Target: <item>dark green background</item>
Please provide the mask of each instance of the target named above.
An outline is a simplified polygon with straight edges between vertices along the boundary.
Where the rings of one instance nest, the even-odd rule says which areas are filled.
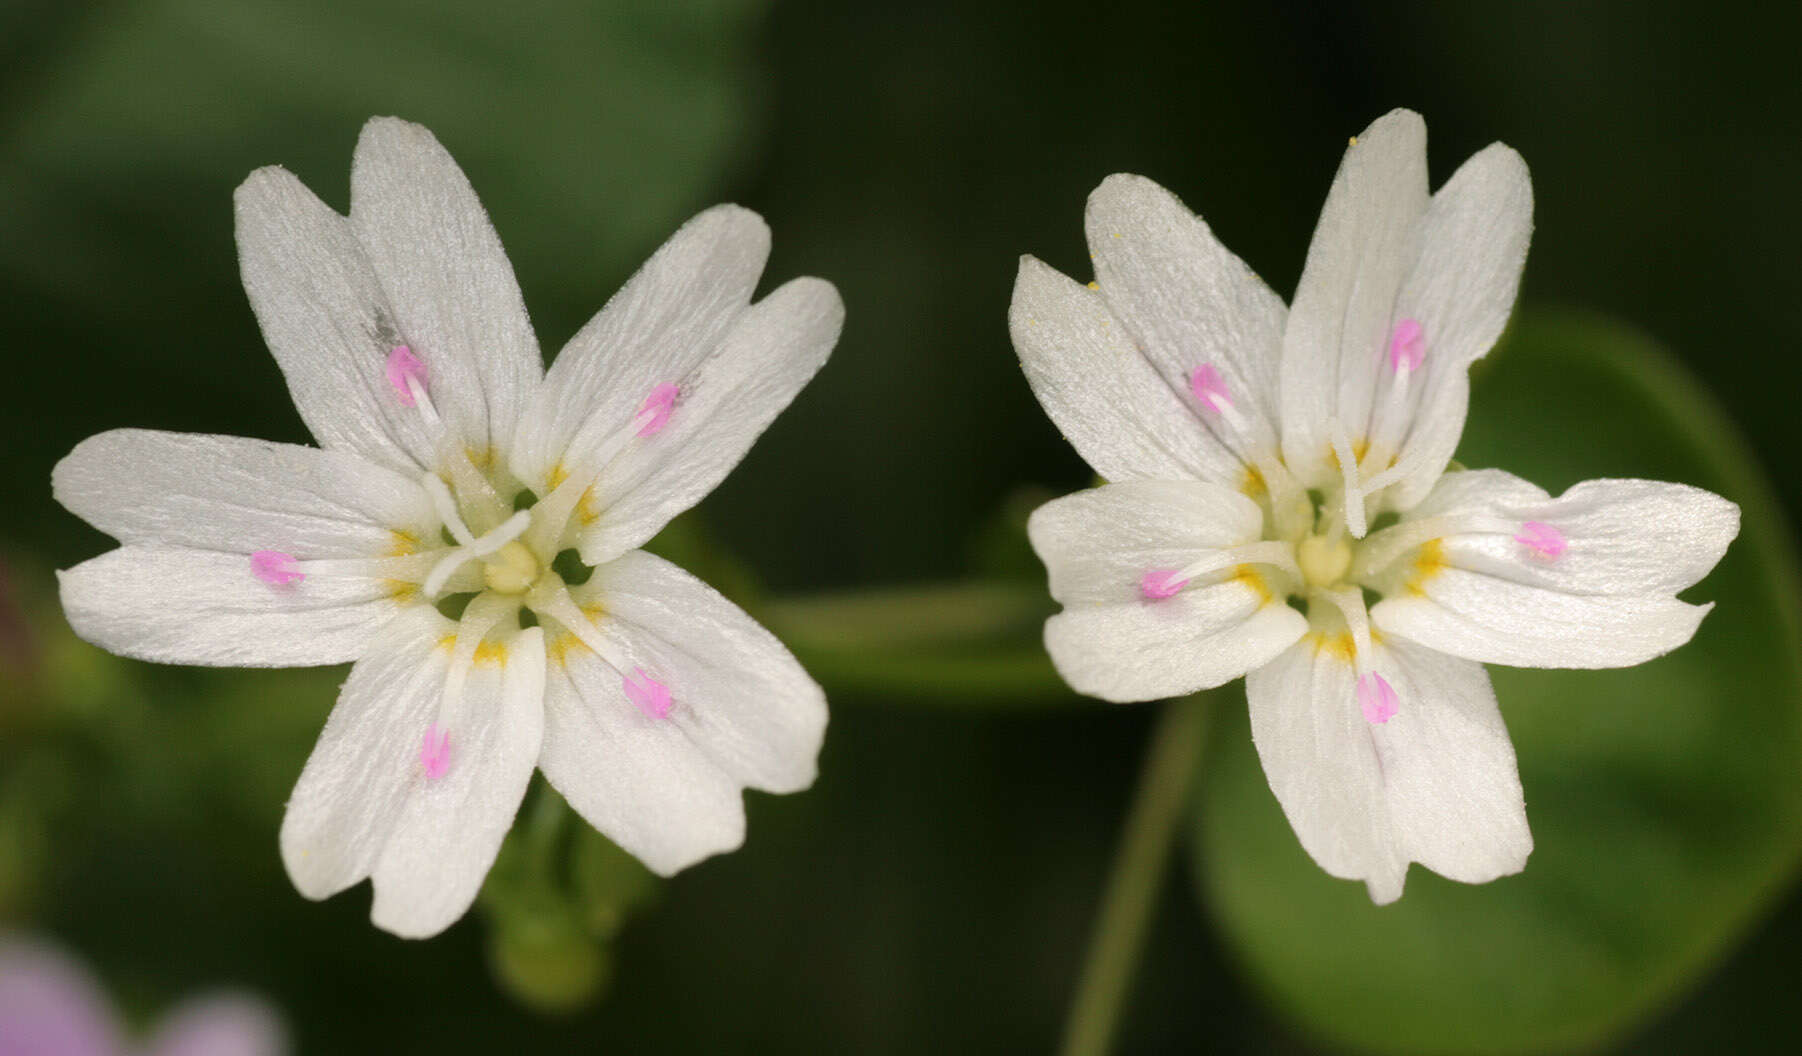
[[[1795,515],[1797,350],[1802,343],[1802,84],[1793,55],[1797,25],[1773,23],[1771,7],[1717,3],[1245,5],[744,2],[689,0],[679,4],[154,2],[81,5],[13,0],[0,8],[0,495],[0,538],[27,581],[107,545],[49,500],[49,466],[84,435],[121,424],[304,440],[236,281],[229,192],[256,165],[281,162],[342,208],[357,128],[368,114],[397,113],[433,126],[484,196],[516,267],[543,346],[555,350],[683,217],[721,199],[759,209],[775,229],[771,282],[810,272],[838,283],[850,314],[834,359],[701,512],[707,527],[774,593],[947,578],[1021,562],[990,530],[1019,489],[1071,490],[1089,476],[1031,400],[1006,337],[1005,308],[1021,252],[1081,275],[1083,197],[1108,172],[1142,172],[1176,191],[1286,297],[1345,138],[1398,104],[1426,115],[1435,182],[1492,139],[1518,148],[1534,171],[1537,225],[1522,299],[1597,309],[1638,325],[1676,352],[1743,427]],[[278,808],[328,702],[330,680],[126,668],[132,717],[92,716],[113,734],[61,736],[88,768],[51,798],[63,805],[31,897],[6,910],[90,956],[134,1011],[155,1009],[207,981],[240,980],[284,1005],[307,1052],[420,1051],[1039,1051],[1056,1035],[1150,715],[1144,708],[961,713],[931,700],[838,697],[818,787],[801,797],[752,799],[748,850],[685,874],[623,934],[608,1002],[577,1020],[541,1021],[492,990],[477,918],[430,944],[404,944],[368,928],[365,890],[316,907],[291,892],[274,853]],[[1126,1050],[1310,1051],[1238,979],[1185,883],[1168,893],[1125,1033]],[[1789,1051],[1786,1007],[1802,977],[1802,900],[1794,893],[1700,989],[1623,1042],[1629,1051]],[[198,757],[219,761],[204,786],[161,788]],[[275,731],[237,719],[288,694]],[[1608,436],[1571,436],[1605,471]]]

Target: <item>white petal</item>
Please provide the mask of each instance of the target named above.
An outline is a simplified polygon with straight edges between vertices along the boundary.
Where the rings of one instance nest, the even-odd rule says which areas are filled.
[[[590,823],[661,875],[671,875],[713,854],[735,849],[744,839],[742,785],[784,793],[811,785],[826,720],[824,695],[775,638],[720,595],[666,561],[635,550],[596,570],[593,580],[575,592],[578,602],[601,613],[594,626],[615,655],[605,662],[569,637],[555,639],[545,741],[540,766],[549,780]],[[624,693],[623,677],[638,670],[669,687],[673,709],[661,719],[645,713]]]
[[[1127,328],[1113,316],[1100,296],[1032,257],[1022,257],[1009,315],[1010,332],[1027,378],[1044,410],[1088,464],[1107,481],[1200,479],[1238,488],[1247,473],[1241,460],[1221,443],[1195,415],[1185,395],[1179,395],[1138,348]]]
[[[1263,450],[1274,452],[1277,380],[1286,310],[1281,300],[1238,258],[1221,245],[1204,222],[1168,191],[1144,177],[1120,174],[1108,177],[1089,198],[1086,214],[1087,238],[1103,299],[1168,385],[1186,399],[1198,417],[1209,414],[1189,391],[1189,377],[1198,366],[1211,365],[1221,374],[1236,407],[1256,432],[1250,440]]]
[[[536,765],[542,742],[546,680],[546,658],[542,630],[535,627],[522,631],[506,646],[504,658],[476,661],[460,699],[442,699],[435,720],[440,730],[449,732],[450,760],[447,772],[430,781],[416,761],[409,768],[413,783],[371,873],[374,890],[371,918],[377,925],[403,937],[430,937],[461,918],[473,901],[511,825]]]
[[[545,738],[539,765],[547,779],[588,822],[659,875],[670,876],[711,855],[736,849],[743,842],[745,825],[740,786],[694,744],[671,719],[655,719],[641,712],[625,695],[620,674],[592,654],[573,647],[562,663],[552,663],[547,693]]]
[[[414,474],[434,459],[418,410],[404,405],[384,377],[391,348],[405,342],[393,309],[348,221],[325,205],[286,170],[270,167],[255,171],[235,192],[236,224],[242,280],[268,345],[286,378],[298,412],[323,448],[347,448],[373,461]]]
[[[1467,491],[1482,491],[1445,511],[1451,514],[1482,514],[1494,518],[1500,530],[1452,535],[1442,539],[1443,558],[1450,564],[1525,584],[1581,595],[1673,594],[1699,582],[1719,561],[1740,527],[1738,506],[1708,491],[1683,484],[1633,479],[1598,479],[1577,484],[1556,499],[1530,495],[1531,485],[1498,471],[1447,475],[1447,481],[1460,477],[1480,478]],[[1553,560],[1538,558],[1513,536],[1528,521],[1558,529],[1569,547]]]
[[[1396,508],[1408,509],[1428,492],[1455,450],[1462,431],[1468,397],[1467,367],[1490,350],[1505,326],[1513,308],[1531,234],[1533,201],[1530,177],[1524,161],[1512,149],[1497,143],[1472,156],[1432,198],[1422,228],[1420,253],[1395,303],[1395,319],[1413,318],[1422,324],[1426,355],[1411,396],[1413,421],[1396,461],[1414,467],[1397,482],[1391,502]]]
[[[1408,862],[1416,861],[1451,879],[1478,884],[1521,870],[1532,848],[1514,754],[1485,672],[1478,666],[1399,641],[1376,646],[1372,665],[1395,689],[1398,710],[1384,723],[1372,723],[1361,714],[1354,668],[1344,655],[1310,637],[1247,678],[1247,691],[1254,741],[1271,787],[1304,848],[1330,875],[1365,881],[1373,901],[1383,905],[1401,896]]]
[[[1207,553],[1258,540],[1264,520],[1260,507],[1244,495],[1219,486],[1197,482],[1132,481],[1075,493],[1041,505],[1029,518],[1028,531],[1033,547],[1049,571],[1051,596],[1062,603],[1138,602],[1140,582],[1148,571],[1181,569],[1203,559]]]
[[[230,992],[186,1000],[165,1016],[144,1049],[145,1056],[283,1056],[290,1051],[280,1015],[267,1001],[250,994]]]
[[[689,377],[715,350],[749,302],[769,252],[769,230],[757,213],[725,204],[698,214],[677,231],[558,355],[519,423],[510,454],[512,471],[531,488],[542,488],[573,446],[579,452],[633,419],[655,386]],[[577,472],[578,466],[563,466],[564,471]]]
[[[1543,668],[1605,668],[1633,666],[1662,655],[1688,642],[1712,605],[1690,605],[1669,596],[1577,596],[1525,585],[1484,574],[1447,566],[1423,581],[1421,594],[1389,598],[1371,609],[1372,622],[1380,629],[1406,637],[1453,655],[1486,663]]]
[[[155,662],[215,666],[308,666],[347,662],[363,654],[372,635],[402,608],[392,585],[376,579],[311,575],[299,582],[276,587],[257,579],[246,556],[208,551],[125,546],[58,573],[63,607],[71,626],[81,638],[117,654]]]
[[[744,456],[754,441],[822,366],[840,334],[844,316],[843,304],[832,284],[813,277],[791,280],[743,313],[712,355],[686,375],[666,378],[680,390],[667,424],[649,437],[630,436],[619,454],[606,462],[594,484],[598,516],[579,539],[583,559],[592,566],[604,563],[653,537],[670,519],[707,495]],[[574,461],[583,461],[580,450],[571,452]]]
[[[1737,506],[1711,493],[1684,485],[1638,480],[1585,481],[1553,500],[1525,482],[1497,470],[1448,474],[1410,518],[1428,515],[1467,525],[1429,545],[1394,575],[1397,595],[1377,605],[1371,615],[1379,627],[1467,659],[1534,667],[1628,667],[1687,643],[1708,608],[1679,602],[1672,595],[1700,580],[1718,561],[1740,526]],[[1554,557],[1537,553],[1516,538],[1531,521],[1558,531],[1566,548]]]
[[[510,441],[522,408],[542,372],[540,354],[513,271],[488,216],[461,170],[428,129],[392,117],[368,121],[357,143],[352,173],[350,225],[361,242],[391,302],[402,339],[427,367],[429,392],[439,413],[466,442],[479,449]]]
[[[1340,421],[1352,439],[1369,417],[1397,294],[1416,259],[1421,220],[1429,207],[1424,124],[1418,114],[1398,109],[1378,119],[1347,148],[1316,228],[1285,328],[1280,377],[1283,452],[1288,466],[1310,484],[1337,478],[1329,458],[1332,420]]]
[[[1340,878],[1365,880],[1373,900],[1383,905],[1401,896],[1408,862],[1395,838],[1378,750],[1357,704],[1353,666],[1309,637],[1247,676],[1246,693],[1254,743],[1271,789],[1305,850],[1327,873]]]
[[[638,550],[597,568],[588,584],[574,592],[580,602],[598,605],[604,614],[599,626],[632,660],[670,688],[675,708],[664,721],[674,726],[730,776],[751,787],[784,794],[811,786],[828,715],[823,693],[776,637],[712,588],[670,562]]]
[[[1306,618],[1271,593],[1261,580],[1230,577],[1208,585],[1193,584],[1168,599],[1073,605],[1046,621],[1045,645],[1062,678],[1077,692],[1115,702],[1131,702],[1171,697],[1218,686],[1266,663],[1306,632]]]
[[[438,531],[430,498],[415,481],[346,452],[232,437],[122,429],[99,434],[80,443],[53,471],[53,492],[60,503],[110,535],[128,544],[159,544],[248,554],[261,549],[278,550],[301,558],[379,556],[393,550],[396,530],[424,539]]]
[[[1480,664],[1451,657],[1392,637],[1376,647],[1375,668],[1390,681],[1398,699],[1397,711],[1386,723],[1367,726],[1379,756],[1390,821],[1401,854],[1452,880],[1478,884],[1521,871],[1533,847],[1515,755],[1486,672]]]
[[[288,801],[279,837],[283,860],[294,886],[307,898],[324,899],[368,877],[399,817],[405,801],[420,782],[420,755],[427,727],[436,720],[451,654],[440,642],[457,628],[430,606],[417,606],[392,622],[368,646],[367,653],[354,666]]]

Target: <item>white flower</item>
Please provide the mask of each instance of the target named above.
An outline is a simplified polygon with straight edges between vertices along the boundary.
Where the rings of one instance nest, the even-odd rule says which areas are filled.
[[[1681,485],[1635,480],[1591,480],[1556,498],[1499,470],[1447,471],[1467,411],[1467,366],[1490,349],[1510,314],[1531,231],[1531,188],[1524,162],[1500,143],[1477,153],[1429,197],[1423,123],[1416,113],[1393,111],[1352,141],[1329,193],[1291,310],[1169,193],[1142,177],[1110,176],[1089,199],[1086,224],[1097,280],[1086,289],[1030,257],[1022,261],[1009,321],[1028,378],[1049,415],[1108,485],[1050,502],[1033,514],[1029,532],[1064,611],[1048,621],[1045,642],[1062,675],[1077,691],[1114,701],[1149,700],[1215,687],[1245,673],[1253,737],[1271,787],[1306,850],[1331,875],[1364,880],[1377,903],[1398,899],[1411,860],[1458,881],[1482,882],[1521,870],[1532,847],[1513,751],[1482,662],[1538,667],[1613,667],[1640,663],[1687,642],[1707,610],[1674,597],[1710,571],[1738,530],[1738,508],[1713,494]]]
[[[371,877],[374,922],[403,936],[433,935],[470,906],[536,767],[590,823],[665,876],[743,841],[742,787],[789,793],[811,784],[827,715],[822,692],[777,640],[738,608],[681,569],[636,548],[712,489],[824,362],[842,326],[842,303],[830,283],[802,277],[750,304],[770,243],[765,223],[746,209],[720,205],[687,222],[545,369],[509,261],[465,177],[427,129],[392,118],[367,124],[355,150],[350,217],[335,213],[280,167],[255,171],[235,195],[242,277],[266,339],[320,449],[228,437],[118,430],[88,439],[54,470],[57,499],[125,545],[60,576],[68,619],[85,639],[123,655],[170,663],[263,666],[356,663],[289,803],[280,838],[284,861],[298,890],[318,899]],[[468,600],[458,621],[440,614],[452,600]]]

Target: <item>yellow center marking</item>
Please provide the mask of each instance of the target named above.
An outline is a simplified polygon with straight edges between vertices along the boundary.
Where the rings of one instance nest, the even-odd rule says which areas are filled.
[[[1342,631],[1334,634],[1312,633],[1308,635],[1308,640],[1314,644],[1317,655],[1325,655],[1333,657],[1349,664],[1354,661],[1356,650],[1355,642],[1349,631]]]
[[[577,505],[577,515],[584,524],[591,523],[597,519],[600,514],[594,503],[594,488],[591,484],[583,493]]]
[[[1447,566],[1444,555],[1442,541],[1432,540],[1420,546],[1413,567],[1404,587],[1408,593],[1415,596],[1424,596],[1425,592],[1424,585]]]
[[[473,660],[476,664],[485,665],[501,664],[506,662],[508,655],[508,648],[504,643],[486,640],[479,643],[473,654]],[[451,634],[440,638],[436,647],[445,650],[454,650],[457,640],[457,635]]]
[[[1370,443],[1368,438],[1358,438],[1350,443],[1355,461],[1361,464],[1369,449]],[[1335,470],[1343,471],[1336,449],[1329,445],[1327,451],[1327,456]]]
[[[1267,485],[1261,473],[1256,467],[1246,466],[1240,485],[1240,490],[1249,497],[1255,498],[1266,493]]]
[[[1274,594],[1260,573],[1252,565],[1240,565],[1234,570],[1233,581],[1242,584],[1259,596],[1261,605],[1268,605],[1275,600]]]

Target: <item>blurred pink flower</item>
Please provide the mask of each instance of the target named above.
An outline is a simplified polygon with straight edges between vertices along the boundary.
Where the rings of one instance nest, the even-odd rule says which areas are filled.
[[[220,991],[184,1001],[159,1021],[142,1045],[127,1044],[111,1005],[88,970],[55,947],[33,940],[0,936],[0,1056],[284,1056],[290,1049],[278,1015],[265,1001],[248,993]]]

